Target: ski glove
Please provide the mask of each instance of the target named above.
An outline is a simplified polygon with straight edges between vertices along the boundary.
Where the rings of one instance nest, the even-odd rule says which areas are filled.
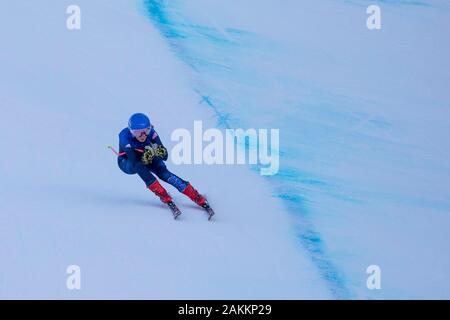
[[[143,154],[141,160],[145,165],[147,165],[151,164],[153,159],[156,155],[155,149],[154,149],[150,146],[146,146]]]
[[[164,159],[165,158],[167,157],[167,150],[164,146],[160,145],[157,145],[155,149],[156,156],[157,156]]]

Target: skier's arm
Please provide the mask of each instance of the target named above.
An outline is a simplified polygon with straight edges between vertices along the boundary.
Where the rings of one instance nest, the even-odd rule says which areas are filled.
[[[163,146],[163,144],[159,136],[156,131],[155,131],[153,127],[152,128],[152,129],[150,133],[151,137],[151,142],[155,144],[155,143],[159,145]]]
[[[164,161],[166,161],[168,158],[168,154],[167,150],[164,146],[159,136],[153,128],[152,127],[151,138],[152,143],[157,144],[157,146],[155,149],[158,156]]]
[[[128,159],[134,162],[138,161],[137,154],[136,156],[136,151],[129,145],[128,145],[124,147],[123,151],[125,152]]]
[[[130,142],[126,135],[120,135],[119,138],[119,151],[121,152],[125,152],[126,155],[122,155],[125,156],[130,160],[134,162],[135,162],[139,160],[133,147],[132,147]]]

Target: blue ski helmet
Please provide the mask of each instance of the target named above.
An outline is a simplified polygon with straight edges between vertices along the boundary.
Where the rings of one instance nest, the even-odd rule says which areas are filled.
[[[129,120],[128,125],[129,130],[138,130],[150,128],[151,125],[150,120],[145,114],[141,113],[136,113],[131,116]]]

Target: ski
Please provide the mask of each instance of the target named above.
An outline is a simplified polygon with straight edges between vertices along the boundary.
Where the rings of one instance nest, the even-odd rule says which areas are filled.
[[[172,212],[174,219],[177,219],[178,216],[181,215],[182,212],[180,210],[176,205],[175,203],[171,201],[172,202],[167,203],[167,204]]]
[[[208,215],[208,221],[210,221],[212,217],[215,213],[211,207],[208,203],[205,203],[202,207],[205,209]]]

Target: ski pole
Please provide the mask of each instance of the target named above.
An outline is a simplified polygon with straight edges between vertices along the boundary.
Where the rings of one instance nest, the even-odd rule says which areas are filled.
[[[112,152],[114,152],[117,156],[121,156],[126,154],[126,152],[119,153],[114,149],[115,148],[111,146],[107,146],[108,148],[112,150]],[[135,150],[139,152],[144,153],[144,150],[135,148]]]
[[[107,146],[108,148],[112,150],[112,152],[113,152],[118,156],[120,156],[126,153],[123,153],[125,152],[119,153],[111,146]]]

